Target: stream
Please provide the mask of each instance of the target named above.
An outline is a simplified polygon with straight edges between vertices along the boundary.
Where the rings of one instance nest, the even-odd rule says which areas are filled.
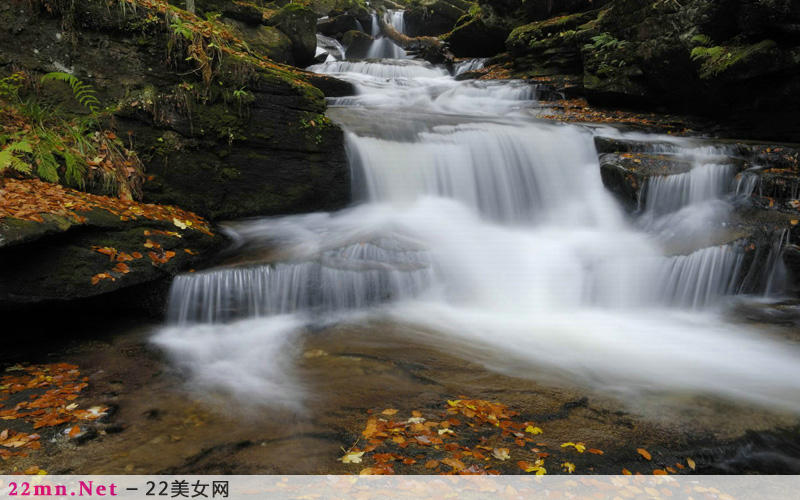
[[[374,21],[372,31],[376,38],[367,60],[343,60],[345,49],[330,42],[329,59],[308,69],[354,83],[357,95],[330,99],[328,116],[344,129],[355,194],[352,206],[339,212],[260,218],[231,222],[224,227],[235,243],[222,266],[178,277],[171,288],[168,324],[152,339],[188,377],[188,384],[202,392],[232,397],[243,407],[276,404],[298,412],[318,396],[299,373],[300,339],[332,329],[352,329],[360,340],[384,349],[430,349],[498,373],[543,383],[566,384],[610,396],[637,408],[654,396],[695,406],[697,395],[793,414],[800,411],[800,356],[795,341],[729,318],[727,306],[743,291],[755,303],[780,296],[783,274],[778,241],[761,269],[750,269],[739,241],[720,242],[713,236],[726,227],[741,193],[753,188],[736,181],[725,147],[687,138],[624,132],[608,127],[561,124],[539,119],[538,88],[523,81],[457,81],[448,68],[413,59],[385,36]],[[689,172],[651,178],[640,210],[630,216],[603,185],[594,138],[598,136],[653,142],[653,149],[689,162]],[[482,61],[463,61],[454,70],[460,72],[480,66]],[[402,33],[402,13],[393,12],[389,21]]]
[[[341,212],[246,220],[226,226],[237,245],[237,264],[177,278],[170,295],[170,325],[155,340],[192,372],[197,383],[300,406],[304,393],[286,366],[284,348],[299,331],[337,322],[360,322],[372,319],[411,324],[428,333],[428,341],[499,371],[523,375],[531,368],[629,396],[645,390],[693,391],[740,399],[800,411],[800,368],[797,351],[744,326],[727,323],[718,305],[735,292],[746,270],[736,244],[701,247],[684,255],[665,256],[667,244],[701,239],[730,212],[735,188],[731,166],[725,164],[724,150],[694,145],[690,140],[652,136],[653,142],[671,141],[673,153],[692,162],[690,172],[651,179],[646,203],[637,218],[630,221],[602,184],[593,134],[625,134],[611,130],[549,123],[535,118],[536,87],[519,81],[456,81],[445,68],[410,58],[386,37],[374,41],[375,52],[392,57],[359,61],[338,60],[339,52],[309,69],[351,81],[359,91],[355,96],[331,99],[329,116],[344,128],[357,203]],[[759,292],[776,293],[781,271],[776,263]],[[402,16],[391,15],[395,28],[402,31]]]

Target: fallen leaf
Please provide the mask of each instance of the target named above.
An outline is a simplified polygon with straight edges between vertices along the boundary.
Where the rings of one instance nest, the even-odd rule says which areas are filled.
[[[561,467],[568,471],[568,473],[572,474],[575,470],[575,466],[573,463],[569,462],[562,462]]]
[[[448,457],[440,461],[442,463],[449,466],[455,470],[455,471],[459,471],[465,469],[466,465],[461,461],[457,459]]]
[[[525,431],[534,435],[542,434],[543,431],[538,427],[532,426],[530,425],[525,428]]]
[[[71,439],[77,436],[81,433],[81,429],[80,426],[76,425],[69,430],[68,435]]]
[[[605,453],[601,450],[593,448],[590,448],[586,450],[590,453],[598,455],[602,455]]]
[[[668,475],[668,473],[664,470],[660,469],[656,469],[654,470],[653,471],[653,475]]]
[[[352,452],[347,453],[342,457],[338,460],[346,464],[353,463],[362,463],[362,456],[366,453],[362,451],[354,452],[350,451]]]
[[[624,468],[622,470],[622,474],[625,475],[632,475],[632,474],[628,469]]]
[[[507,448],[494,448],[492,451],[492,455],[496,458],[500,460],[504,461],[510,458],[509,449]]]
[[[395,414],[399,411],[396,409],[386,409],[382,411],[381,414],[384,415],[390,416]]]
[[[651,454],[645,449],[643,448],[637,448],[637,453],[639,454],[647,460],[651,460],[652,458]]]
[[[690,458],[687,458],[686,461],[687,465],[693,470],[697,469],[696,468],[696,464],[694,460]]]
[[[425,468],[429,469],[433,469],[439,466],[439,461],[435,460],[430,460],[425,463]]]

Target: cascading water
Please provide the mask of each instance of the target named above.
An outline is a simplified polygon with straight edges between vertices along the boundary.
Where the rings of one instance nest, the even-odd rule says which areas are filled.
[[[429,333],[426,339],[465,352],[492,368],[521,374],[550,369],[581,383],[627,394],[647,390],[692,390],[800,410],[800,368],[796,352],[741,325],[728,324],[712,306],[722,297],[737,292],[740,277],[747,273],[741,245],[708,246],[671,257],[665,253],[660,236],[704,203],[724,203],[735,172],[720,158],[695,159],[690,172],[654,181],[647,188],[641,224],[631,225],[610,195],[604,190],[591,129],[535,121],[526,108],[536,91],[522,82],[457,82],[441,67],[410,61],[332,61],[309,68],[350,80],[358,90],[357,96],[332,100],[329,115],[344,128],[358,204],[342,212],[244,221],[228,226],[247,263],[183,276],[174,281],[170,303],[171,324],[155,339],[193,372],[198,383],[238,392],[246,380],[247,395],[300,394],[299,383],[291,377],[289,339],[311,324],[379,319],[410,325]],[[222,349],[220,337],[236,346]],[[700,213],[700,226],[709,223]]]
[[[371,35],[375,38],[367,54],[367,59],[376,59],[380,58],[391,59],[404,59],[408,57],[405,51],[382,33],[378,19],[377,14],[373,13],[372,20]],[[386,22],[391,25],[394,29],[400,33],[404,33],[403,11],[389,11]]]

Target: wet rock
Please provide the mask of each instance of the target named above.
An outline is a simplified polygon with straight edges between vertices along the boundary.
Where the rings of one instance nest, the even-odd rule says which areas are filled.
[[[691,169],[691,163],[665,154],[647,153],[604,153],[599,156],[601,176],[604,184],[623,204],[629,211],[634,211],[640,206],[642,189],[648,178],[658,175],[672,175],[686,172]]]

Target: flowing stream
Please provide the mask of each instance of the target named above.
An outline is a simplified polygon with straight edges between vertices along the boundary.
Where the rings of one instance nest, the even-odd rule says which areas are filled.
[[[709,394],[800,411],[800,365],[797,350],[746,326],[725,321],[720,305],[726,297],[742,292],[742,282],[750,270],[740,243],[698,244],[676,256],[667,248],[725,223],[737,192],[747,188],[736,184],[724,150],[699,149],[687,140],[672,139],[672,152],[692,164],[688,172],[650,179],[637,217],[632,221],[603,186],[593,138],[602,130],[537,120],[533,111],[538,89],[518,81],[456,81],[446,69],[413,59],[381,33],[376,19],[372,28],[375,40],[368,60],[341,61],[344,51],[328,40],[332,58],[309,69],[354,82],[358,95],[330,100],[329,116],[345,130],[355,201],[351,208],[338,212],[255,219],[230,223],[226,228],[236,242],[232,264],[176,278],[170,295],[169,322],[155,338],[202,387],[221,389],[248,399],[302,405],[303,382],[294,378],[292,367],[298,336],[331,323],[379,321],[414,326],[431,343],[485,364],[488,368],[534,378],[545,372],[594,388],[634,395],[649,391]],[[773,292],[781,261],[771,254],[768,282],[755,292]],[[402,12],[391,12],[391,25],[402,32]],[[478,68],[482,61],[464,63],[456,72]]]

